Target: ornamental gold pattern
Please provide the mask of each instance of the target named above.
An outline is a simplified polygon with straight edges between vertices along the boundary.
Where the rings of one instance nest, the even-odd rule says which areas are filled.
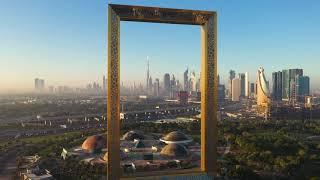
[[[119,37],[120,33],[120,20],[117,14],[109,7],[109,15],[108,38],[108,86],[107,115],[108,119],[107,130],[107,139],[108,147],[107,145],[109,155],[108,158],[108,179],[118,179],[117,173],[109,173],[112,172],[117,172],[120,167],[120,155],[118,149],[120,149],[120,140],[119,142],[120,134],[120,127],[119,123],[120,119],[119,115],[120,113],[120,92],[119,94],[120,88],[120,66],[119,68],[120,62],[119,52],[120,50],[120,41]]]

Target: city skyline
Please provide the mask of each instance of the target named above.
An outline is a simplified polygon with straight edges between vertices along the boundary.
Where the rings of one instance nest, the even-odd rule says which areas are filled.
[[[126,0],[114,0],[112,1],[98,1],[91,3],[83,1],[60,1],[50,2],[32,1],[28,2],[12,1],[2,2],[0,15],[6,18],[0,22],[0,37],[3,43],[0,44],[0,77],[0,92],[11,92],[26,89],[33,90],[33,79],[38,77],[46,80],[46,84],[60,85],[83,86],[92,81],[102,82],[102,75],[106,73],[107,54],[106,50],[107,32],[106,24],[107,18],[107,3],[116,3],[194,9],[215,10],[219,13],[218,20],[219,33],[218,38],[218,69],[222,83],[227,84],[228,71],[235,68],[236,72],[249,72],[249,78],[251,82],[256,79],[255,74],[256,69],[261,66],[265,68],[267,79],[271,82],[271,73],[279,70],[299,68],[304,70],[310,78],[311,90],[320,87],[320,75],[317,71],[318,60],[320,55],[317,50],[319,38],[320,27],[317,22],[319,15],[320,2],[310,0],[307,4],[302,1],[238,2],[225,3],[218,1],[211,3],[213,1],[189,1],[182,4],[177,1],[141,1],[133,2]],[[150,71],[157,74],[151,74],[153,78],[161,78],[164,73],[174,73],[180,81],[187,64],[195,65],[189,70],[198,69],[200,62],[200,28],[192,26],[134,23],[123,22],[121,28],[121,65],[126,68],[121,72],[127,72],[126,76],[145,82],[146,55],[150,57]],[[298,9],[301,13],[296,13]],[[137,68],[142,69],[137,72]]]
[[[46,79],[40,77],[36,77],[29,82],[33,87],[26,91],[21,92],[23,93],[38,92],[51,92],[50,88],[57,88],[62,87],[70,89],[86,89],[90,86],[97,85],[101,90],[105,91],[107,88],[107,75],[102,75],[94,80],[90,80],[81,84],[76,85],[72,85],[63,83],[54,84],[49,81],[49,84]],[[151,82],[155,82],[157,80],[159,80],[160,86],[164,86],[164,77],[167,73],[171,79],[172,75],[176,81],[181,85],[181,90],[185,90],[185,82],[187,77],[187,81],[191,81],[192,76],[196,82],[200,81],[201,70],[192,70],[188,67],[182,72],[161,72],[152,73],[149,68],[150,68],[149,60],[147,62],[147,68],[144,76],[151,78]],[[240,72],[234,69],[230,69],[229,73],[232,71],[236,77],[240,80],[241,85],[242,89],[240,90],[241,96],[248,96],[250,91],[249,87],[251,83],[255,83],[258,79],[255,72]],[[143,89],[147,89],[147,87],[150,87],[150,79],[147,83],[145,79],[136,80],[128,81],[124,81],[123,78],[120,82],[121,87],[127,88],[131,88],[134,86],[139,87],[140,85]],[[228,77],[223,77],[218,73],[218,79],[219,85],[224,85],[231,94],[232,89],[230,86],[230,73]],[[269,83],[269,87],[273,93],[274,89],[275,80],[274,73],[277,73],[277,69],[276,71],[269,74],[265,74],[266,78]],[[289,69],[281,69],[279,72],[295,70],[299,70],[303,71],[303,69],[296,68],[296,69],[291,68]],[[311,89],[312,85],[310,82],[310,92],[312,95],[313,91],[319,91],[318,88]],[[307,77],[309,82],[311,77],[307,75],[301,77]],[[249,74],[254,77],[247,79]],[[8,94],[14,94],[18,92],[12,92]],[[157,74],[160,76],[153,76],[153,74]],[[37,85],[40,84],[36,81],[40,81],[41,85]],[[152,89],[153,83],[152,83],[151,87]],[[40,88],[37,86],[41,86]],[[0,94],[2,93],[0,90]],[[223,81],[220,80],[223,79]]]
[[[179,78],[173,73],[166,73],[162,74],[163,78],[153,77],[150,73],[150,65],[147,57],[147,68],[146,75],[147,77],[145,82],[137,81],[127,82],[121,81],[120,86],[126,90],[135,89],[134,91],[138,89],[142,90],[142,94],[144,93],[150,95],[154,93],[154,86],[157,86],[159,92],[159,87],[165,88],[168,84],[173,85],[176,91],[193,91],[197,92],[200,91],[200,85],[201,71],[197,72],[188,68],[184,71],[183,76]],[[303,69],[284,69],[281,71],[272,72],[272,80],[266,79],[268,87],[272,93],[272,97],[276,100],[286,99],[294,97],[297,95],[308,95],[316,92],[310,91],[310,77],[303,73]],[[226,83],[220,81],[221,77],[218,73],[218,80],[219,86],[223,86],[224,92],[222,93],[227,93],[230,98],[232,96],[234,90],[232,84],[230,84],[233,79],[238,80],[240,84],[239,87],[239,97],[249,97],[253,91],[250,86],[260,80],[258,75],[254,80],[249,80],[249,72],[241,72],[237,73],[237,79],[235,70],[230,70],[229,73],[228,82]],[[55,86],[50,84],[45,87],[45,79],[34,78],[34,92],[51,92],[55,89],[63,88],[71,90],[72,89],[77,91],[92,88],[98,90],[97,92],[106,92],[107,88],[107,79],[105,75],[103,75],[102,82],[93,81],[89,82],[85,85],[74,87],[66,85]],[[295,91],[289,90],[290,89],[296,89]],[[307,89],[303,88],[307,86]],[[301,91],[299,94],[297,91]],[[259,67],[260,69],[264,67]],[[303,86],[299,85],[303,84]]]

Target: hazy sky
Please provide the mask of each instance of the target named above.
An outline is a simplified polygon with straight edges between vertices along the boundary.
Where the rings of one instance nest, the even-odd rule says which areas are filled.
[[[47,85],[61,85],[82,86],[91,81],[97,81],[101,83],[102,75],[106,74],[107,50],[107,0],[57,0],[53,1],[35,0],[0,0],[0,92],[33,88],[33,79],[37,77],[45,79]],[[223,80],[227,80],[227,74],[230,69],[234,69],[237,73],[248,71],[251,75],[251,81],[255,81],[255,73],[259,66],[263,66],[269,79],[271,72],[288,68],[304,68],[304,74],[310,76],[312,87],[320,87],[320,45],[319,0],[272,0],[264,1],[248,0],[244,1],[234,0],[189,0],[185,1],[177,0],[112,0],[111,3],[128,4],[194,9],[213,10],[218,12],[218,69]],[[174,73],[180,79],[184,70],[188,67],[197,71],[200,63],[200,27],[194,26],[121,22],[121,67],[123,81],[130,80],[144,80],[146,69],[146,56],[150,57],[151,73],[153,78],[157,77],[162,79],[165,72]]]

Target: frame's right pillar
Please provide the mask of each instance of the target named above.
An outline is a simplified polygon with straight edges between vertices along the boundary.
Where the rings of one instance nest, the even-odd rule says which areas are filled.
[[[215,13],[201,28],[202,53],[201,68],[201,170],[207,172],[211,176],[216,176],[217,172],[217,142],[218,138],[217,117],[218,90],[217,71],[217,14]]]

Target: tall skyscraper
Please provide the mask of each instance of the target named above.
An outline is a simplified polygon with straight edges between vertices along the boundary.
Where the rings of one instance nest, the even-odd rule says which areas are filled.
[[[304,97],[310,95],[310,78],[307,76],[298,76],[297,74],[296,79],[296,97],[295,99],[301,102],[305,101],[304,100]]]
[[[170,76],[167,72],[164,76],[164,81],[163,79],[164,85],[164,94],[165,96],[169,96],[170,90]]]
[[[152,78],[150,75],[148,85],[149,85],[147,94],[150,95],[152,94],[153,85]]]
[[[235,77],[235,71],[234,70],[230,70],[229,73],[229,96],[228,94],[229,98],[232,98],[232,81]]]
[[[291,80],[295,81],[296,76],[298,75],[299,76],[303,76],[303,69],[289,69],[290,79]]]
[[[250,83],[250,96],[253,97],[254,97],[255,93],[255,83]]]
[[[194,70],[190,75],[190,81],[189,85],[190,83],[189,87],[191,92],[195,92],[196,90],[196,76]]]
[[[271,91],[272,95],[272,99],[274,100],[277,100],[277,78],[278,80],[277,72],[273,72],[272,75],[272,93]]]
[[[35,90],[39,92],[44,90],[45,86],[45,81],[42,79],[36,78],[34,82],[35,82]]]
[[[176,87],[177,84],[176,83],[175,77],[173,74],[172,77],[170,81],[170,98],[172,99],[176,99],[177,90]]]
[[[240,99],[240,91],[241,93],[240,86],[240,79],[238,78],[233,78],[232,81],[232,101],[239,101]]]
[[[39,89],[39,79],[37,77],[34,81],[35,87],[34,85],[36,91],[37,90]]]
[[[289,69],[287,70],[283,70],[282,73],[282,98],[288,100],[292,99],[295,97],[296,91],[295,93],[296,81],[296,76],[303,76],[303,69]]]
[[[183,90],[183,88],[179,80],[176,80],[176,87],[177,91],[179,91]]]
[[[219,84],[218,85],[218,101],[220,101],[220,102],[225,100],[225,85]]]
[[[158,78],[156,78],[154,84],[153,88],[154,90],[154,96],[159,96],[160,88],[160,83]]]
[[[249,78],[249,74],[247,71],[245,74],[245,97],[249,97],[250,95],[250,89]]]
[[[46,80],[42,79],[40,81],[40,86],[41,90],[44,90],[45,86],[45,81]]]
[[[199,92],[201,91],[201,72],[199,73],[199,77],[197,78],[197,82],[196,82],[196,91]],[[219,78],[218,78],[218,82],[219,82]],[[219,86],[219,83],[218,83]],[[218,76],[219,77],[219,76]]]
[[[184,91],[187,91],[188,93],[189,89],[189,80],[188,75],[189,71],[188,73],[188,67],[184,73],[184,83],[183,81],[184,85]]]
[[[257,104],[258,108],[257,109],[259,114],[267,116],[270,107],[269,88],[267,81],[265,77],[264,70],[262,67],[260,67],[257,72]]]
[[[282,99],[290,100],[289,99],[289,89],[290,85],[289,76],[289,70],[283,70],[282,73]]]
[[[246,81],[245,73],[239,73],[240,87],[240,95],[241,97],[245,97],[245,93],[246,83],[245,79]]]
[[[257,97],[257,93],[258,83],[256,79],[256,82],[254,84],[254,93],[255,97]]]
[[[273,72],[272,75],[272,96],[273,100],[280,101],[282,100],[282,94],[283,90],[282,89],[283,85],[282,80],[282,72],[280,71],[276,72]]]
[[[289,81],[290,86],[289,90],[290,94],[289,93],[290,97],[288,97],[292,100],[296,100],[296,94],[297,96],[296,87],[296,77],[299,76],[303,76],[303,69],[290,69],[289,71],[290,83]]]

